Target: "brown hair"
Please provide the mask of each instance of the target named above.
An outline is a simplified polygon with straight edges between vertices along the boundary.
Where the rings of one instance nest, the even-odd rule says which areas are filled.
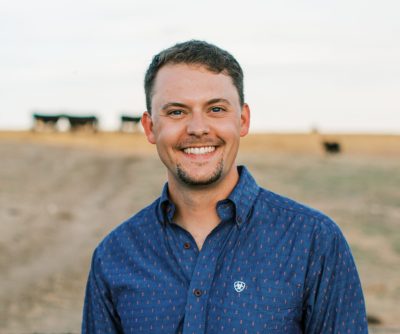
[[[243,72],[237,60],[229,53],[212,44],[203,41],[195,40],[179,43],[169,48],[162,51],[154,56],[146,72],[144,83],[147,111],[151,114],[151,106],[152,92],[156,76],[161,67],[167,64],[196,64],[203,65],[212,72],[217,73],[225,72],[231,77],[233,84],[236,88],[239,96],[240,104],[244,105],[243,78]]]

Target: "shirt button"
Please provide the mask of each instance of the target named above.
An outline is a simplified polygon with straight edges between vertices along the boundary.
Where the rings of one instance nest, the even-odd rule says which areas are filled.
[[[190,243],[186,242],[186,244],[185,242],[183,246],[184,248],[185,249],[189,249],[191,247]]]
[[[202,291],[199,289],[194,289],[193,292],[196,297],[200,297],[202,295]]]
[[[240,225],[242,222],[242,220],[240,216],[238,216],[237,219],[237,223]]]

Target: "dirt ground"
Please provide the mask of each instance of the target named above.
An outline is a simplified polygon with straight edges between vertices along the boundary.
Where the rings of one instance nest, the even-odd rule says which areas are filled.
[[[147,143],[142,134],[101,133],[97,134],[38,134],[27,132],[2,132],[0,139],[0,333],[79,333],[85,285],[93,249],[109,231],[157,197],[165,180],[165,172],[153,146]],[[366,298],[368,313],[382,323],[375,333],[384,332],[383,328],[399,328],[400,269],[400,136],[300,135],[253,135],[243,141],[239,162],[247,165],[261,185],[326,212],[340,225],[352,248],[359,270]],[[343,152],[338,155],[326,155],[320,147],[323,139],[339,141]]]

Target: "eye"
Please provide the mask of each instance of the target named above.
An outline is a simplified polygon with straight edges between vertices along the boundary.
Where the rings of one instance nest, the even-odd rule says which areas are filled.
[[[178,110],[174,110],[168,111],[168,115],[173,116],[179,116],[183,115],[183,110],[176,109]]]
[[[220,107],[212,107],[211,110],[213,113],[218,113],[224,111],[224,109]]]

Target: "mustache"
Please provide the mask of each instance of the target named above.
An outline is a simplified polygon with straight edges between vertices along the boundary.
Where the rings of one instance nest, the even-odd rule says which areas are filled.
[[[176,146],[178,149],[182,149],[190,147],[209,146],[219,146],[225,143],[223,140],[218,138],[213,139],[211,138],[207,139],[207,138],[198,139],[194,138],[188,138],[178,143]]]

